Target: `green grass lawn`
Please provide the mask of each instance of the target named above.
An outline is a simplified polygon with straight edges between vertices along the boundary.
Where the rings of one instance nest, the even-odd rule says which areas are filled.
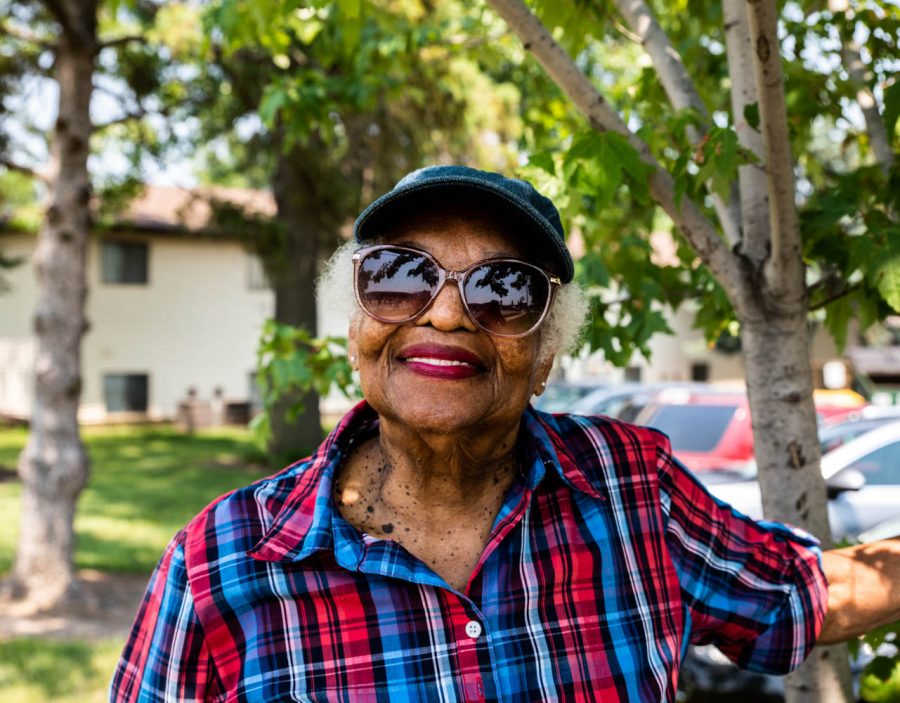
[[[58,703],[99,703],[106,701],[110,678],[123,644],[118,641],[94,643],[75,641],[66,642],[29,638],[0,643],[0,699],[5,703],[43,703],[47,701]]]
[[[75,561],[79,568],[149,574],[172,536],[193,516],[216,497],[274,471],[252,462],[258,457],[248,432],[234,429],[212,431],[186,436],[168,428],[113,427],[85,429],[83,434],[91,459],[91,478],[79,501],[75,524],[77,539]],[[4,703],[87,703],[105,701],[110,678],[123,644],[120,640],[99,641],[62,641],[38,638],[22,638],[0,643],[0,700]],[[0,575],[10,569],[18,536],[21,486],[11,473],[27,437],[24,430],[0,429],[0,499],[4,530],[0,530]]]
[[[91,459],[91,472],[88,484],[79,500],[75,523],[77,542],[75,559],[78,567],[124,572],[149,572],[153,568],[171,537],[197,512],[216,497],[269,473],[271,469],[250,463],[256,454],[249,432],[235,429],[211,431],[188,436],[167,428],[129,427],[84,429],[84,437]],[[18,481],[0,482],[0,509],[5,529],[0,532],[0,573],[9,571],[18,537],[21,486]],[[26,440],[25,430],[0,430],[0,465],[12,469]]]

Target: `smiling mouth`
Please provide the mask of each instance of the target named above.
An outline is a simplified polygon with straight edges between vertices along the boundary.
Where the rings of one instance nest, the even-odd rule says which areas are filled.
[[[444,359],[429,357],[422,357],[412,356],[402,359],[408,363],[419,363],[437,366],[460,366],[469,367],[475,369],[476,365],[464,361],[448,359]]]
[[[478,356],[470,351],[460,348],[441,345],[422,344],[410,346],[399,355],[399,360],[404,368],[417,375],[439,380],[462,380],[471,378],[482,374],[486,369]]]

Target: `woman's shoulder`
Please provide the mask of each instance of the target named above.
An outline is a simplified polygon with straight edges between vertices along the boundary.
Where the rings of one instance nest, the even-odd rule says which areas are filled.
[[[603,415],[586,415],[566,413],[547,413],[532,409],[532,412],[539,422],[551,431],[551,437],[555,437],[564,442],[570,442],[574,438],[585,438],[592,442],[600,440],[606,444],[620,445],[625,444],[632,446],[636,444],[651,446],[663,451],[669,451],[669,442],[667,436],[654,428],[630,423]]]
[[[211,545],[230,545],[234,550],[248,549],[265,534],[283,508],[301,492],[310,478],[310,471],[313,467],[313,457],[307,457],[290,464],[277,472],[259,479],[220,496],[203,508],[182,530],[186,550],[202,545],[203,550],[209,550]]]

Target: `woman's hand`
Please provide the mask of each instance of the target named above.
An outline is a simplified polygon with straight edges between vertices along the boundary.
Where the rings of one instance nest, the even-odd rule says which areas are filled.
[[[818,644],[834,644],[865,633],[875,628],[900,620],[900,537],[847,548],[828,551],[823,554],[823,566],[829,586],[828,610]]]

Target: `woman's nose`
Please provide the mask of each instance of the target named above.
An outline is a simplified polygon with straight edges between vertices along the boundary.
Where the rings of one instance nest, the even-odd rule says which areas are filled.
[[[435,299],[429,307],[416,321],[417,325],[430,325],[442,331],[451,331],[459,329],[477,332],[478,328],[469,316],[464,305],[459,283],[452,279],[446,279]]]

